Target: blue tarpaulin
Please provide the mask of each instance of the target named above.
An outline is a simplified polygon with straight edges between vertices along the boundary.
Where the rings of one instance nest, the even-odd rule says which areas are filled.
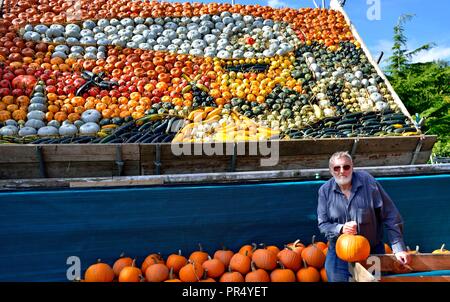
[[[222,244],[235,251],[241,246],[254,242],[282,246],[297,239],[310,244],[312,235],[319,235],[316,218],[317,190],[324,181],[305,181],[299,182],[150,187],[33,191],[0,193],[0,281],[67,281],[66,272],[70,266],[66,263],[69,257],[75,256],[80,259],[82,276],[86,268],[98,258],[112,265],[114,261],[122,252],[131,257],[136,257],[139,265],[148,254],[158,252],[164,257],[181,249],[183,254],[187,256],[201,244],[206,251],[211,253],[220,248]],[[440,247],[443,242],[450,244],[450,175],[383,178],[378,179],[397,205],[405,221],[405,242],[413,248],[418,244],[422,251],[429,252]]]

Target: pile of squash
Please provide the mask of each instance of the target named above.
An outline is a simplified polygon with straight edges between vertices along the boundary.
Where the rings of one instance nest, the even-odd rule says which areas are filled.
[[[213,106],[224,115],[234,111],[261,126],[256,132],[251,130],[222,135],[202,137],[201,129],[198,136],[160,136],[144,142],[170,142],[174,137],[176,142],[270,139],[272,130],[282,139],[399,135],[415,135],[419,132],[401,112],[386,84],[370,63],[340,12],[327,9],[278,9],[260,5],[179,3],[149,1],[107,0],[81,1],[81,9],[75,11],[74,5],[64,0],[43,0],[19,1],[5,0],[0,25],[0,143],[29,143],[45,137],[52,143],[95,143],[101,141],[106,130],[156,113],[187,118],[198,110]],[[116,143],[127,143],[134,136],[130,133],[119,140],[119,133],[106,140]]]
[[[149,255],[138,265],[135,259],[123,255],[114,262],[112,266],[100,261],[88,267],[85,272],[83,282],[328,282],[324,266],[327,250],[327,244],[319,241],[315,242],[313,237],[312,243],[306,246],[298,240],[285,245],[282,249],[273,245],[269,246],[252,244],[242,246],[237,252],[223,248],[210,254],[204,251],[200,244],[198,250],[193,252],[189,255],[183,255],[181,251],[170,255],[165,259],[159,254],[154,253]]]

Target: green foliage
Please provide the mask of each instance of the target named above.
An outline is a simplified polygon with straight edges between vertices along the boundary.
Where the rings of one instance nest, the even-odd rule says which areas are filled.
[[[413,55],[417,55],[420,51],[429,49],[435,44],[426,44],[413,51],[408,51],[406,47],[407,39],[405,35],[403,26],[405,22],[411,20],[412,15],[402,15],[394,29],[394,43],[392,56],[388,59],[390,64],[387,68],[387,76],[393,87],[411,114],[419,113],[425,120],[422,129],[424,133],[438,135],[438,141],[433,148],[433,152],[438,156],[450,157],[450,67],[448,63],[439,61],[426,63],[411,63],[411,59]]]

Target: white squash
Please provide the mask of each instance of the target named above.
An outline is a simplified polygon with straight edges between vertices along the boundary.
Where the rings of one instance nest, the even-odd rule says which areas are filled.
[[[80,134],[87,135],[94,135],[100,130],[100,126],[97,124],[93,122],[88,122],[84,124],[83,124],[79,129]]]
[[[102,116],[100,112],[98,110],[94,109],[89,109],[82,113],[81,118],[82,121],[88,123],[88,122],[92,122],[96,123],[100,120]]]

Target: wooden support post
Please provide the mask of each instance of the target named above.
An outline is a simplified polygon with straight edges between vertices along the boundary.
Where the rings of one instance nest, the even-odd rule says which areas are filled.
[[[156,144],[155,149],[156,147],[155,154],[155,159],[154,163],[155,167],[155,175],[160,175],[161,173],[161,168],[160,170],[161,164],[161,146],[160,144]]]
[[[40,177],[43,178],[47,178],[47,175],[45,166],[45,162],[43,156],[42,150],[42,146],[36,146],[36,154],[39,164]]]
[[[425,136],[423,135],[421,135],[419,139],[416,147],[413,153],[412,159],[411,160],[410,165],[414,165],[418,155],[422,147],[423,143],[424,139],[425,141]]]
[[[356,152],[359,141],[359,138],[356,138],[354,141],[351,152],[350,151],[350,155],[352,156],[353,159]]]
[[[121,145],[117,145],[116,148],[116,164],[118,168],[118,176],[122,176],[123,174],[123,170],[124,162],[122,158],[122,149]]]
[[[230,164],[229,172],[235,172],[236,168],[236,164],[237,150],[237,144],[235,143],[233,143],[233,154],[231,159]]]

